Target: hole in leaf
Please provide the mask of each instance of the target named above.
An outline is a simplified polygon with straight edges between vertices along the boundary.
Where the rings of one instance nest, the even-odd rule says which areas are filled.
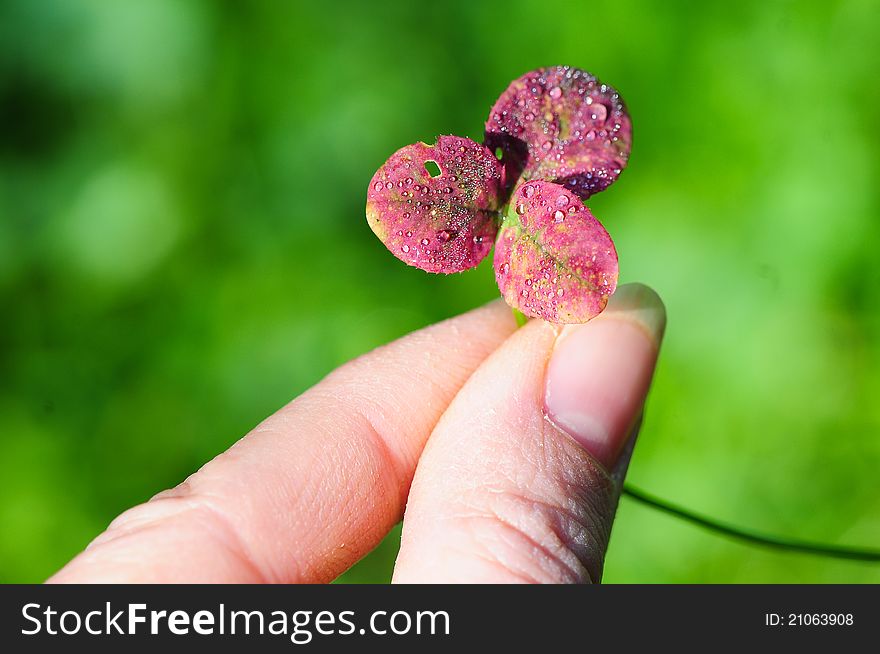
[[[424,166],[429,175],[433,178],[440,176],[441,172],[438,164],[434,161],[428,161],[425,162]]]
[[[503,151],[501,147],[496,147],[495,151],[495,155],[498,160],[501,160],[503,156]]]

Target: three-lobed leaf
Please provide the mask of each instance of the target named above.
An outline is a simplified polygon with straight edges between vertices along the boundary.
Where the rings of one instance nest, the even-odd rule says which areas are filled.
[[[418,143],[404,147],[393,154],[371,179],[367,199],[367,216],[370,227],[394,255],[406,263],[432,273],[456,273],[478,265],[495,244],[494,266],[498,285],[507,303],[524,315],[558,323],[586,322],[603,310],[618,281],[618,261],[613,241],[582,201],[612,184],[627,164],[632,140],[632,123],[618,92],[582,70],[564,66],[534,70],[513,81],[497,101],[486,124],[485,146],[462,137],[440,136],[435,144]],[[492,152],[500,151],[501,162]]]

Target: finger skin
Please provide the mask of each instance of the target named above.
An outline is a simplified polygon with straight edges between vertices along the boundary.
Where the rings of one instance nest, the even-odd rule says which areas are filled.
[[[177,487],[121,515],[84,551],[49,581],[54,582],[324,582],[332,580],[379,543],[388,530],[401,519],[410,483],[425,441],[448,404],[476,367],[517,328],[511,313],[504,303],[494,303],[409,335],[346,364],[268,419]]]
[[[572,384],[581,394],[577,424],[598,425],[592,438],[578,440],[545,417],[545,378],[550,358],[563,330],[538,320],[530,321],[484,362],[458,394],[431,435],[416,472],[404,520],[401,548],[394,574],[394,582],[529,582],[554,583],[599,581],[618,497],[644,398],[657,355],[658,343],[638,320],[639,313],[617,301],[592,322],[579,327],[583,358],[574,369],[591,381]],[[621,300],[636,293],[663,310],[658,297],[645,286],[622,291]],[[601,437],[618,445],[588,451]],[[574,351],[570,340],[565,351]],[[565,365],[561,374],[572,374]]]

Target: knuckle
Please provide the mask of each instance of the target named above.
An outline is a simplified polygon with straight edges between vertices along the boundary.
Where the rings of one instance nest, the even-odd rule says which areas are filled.
[[[458,516],[466,526],[466,533],[477,555],[507,571],[512,579],[540,583],[592,583],[600,580],[610,524],[608,504],[612,493],[569,489],[568,493],[548,499],[540,493],[506,490],[498,492],[481,493],[468,501]]]

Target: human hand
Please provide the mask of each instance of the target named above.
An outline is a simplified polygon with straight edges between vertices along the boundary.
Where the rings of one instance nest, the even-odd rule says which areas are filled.
[[[559,328],[534,319],[518,330],[508,307],[499,301],[416,332],[347,363],[273,415],[177,487],[123,513],[80,554],[49,581],[53,582],[329,582],[371,550],[406,513],[400,552],[393,577],[395,582],[598,582],[616,506],[665,325],[665,309],[655,293],[642,285],[620,286],[604,312],[590,323]]]

